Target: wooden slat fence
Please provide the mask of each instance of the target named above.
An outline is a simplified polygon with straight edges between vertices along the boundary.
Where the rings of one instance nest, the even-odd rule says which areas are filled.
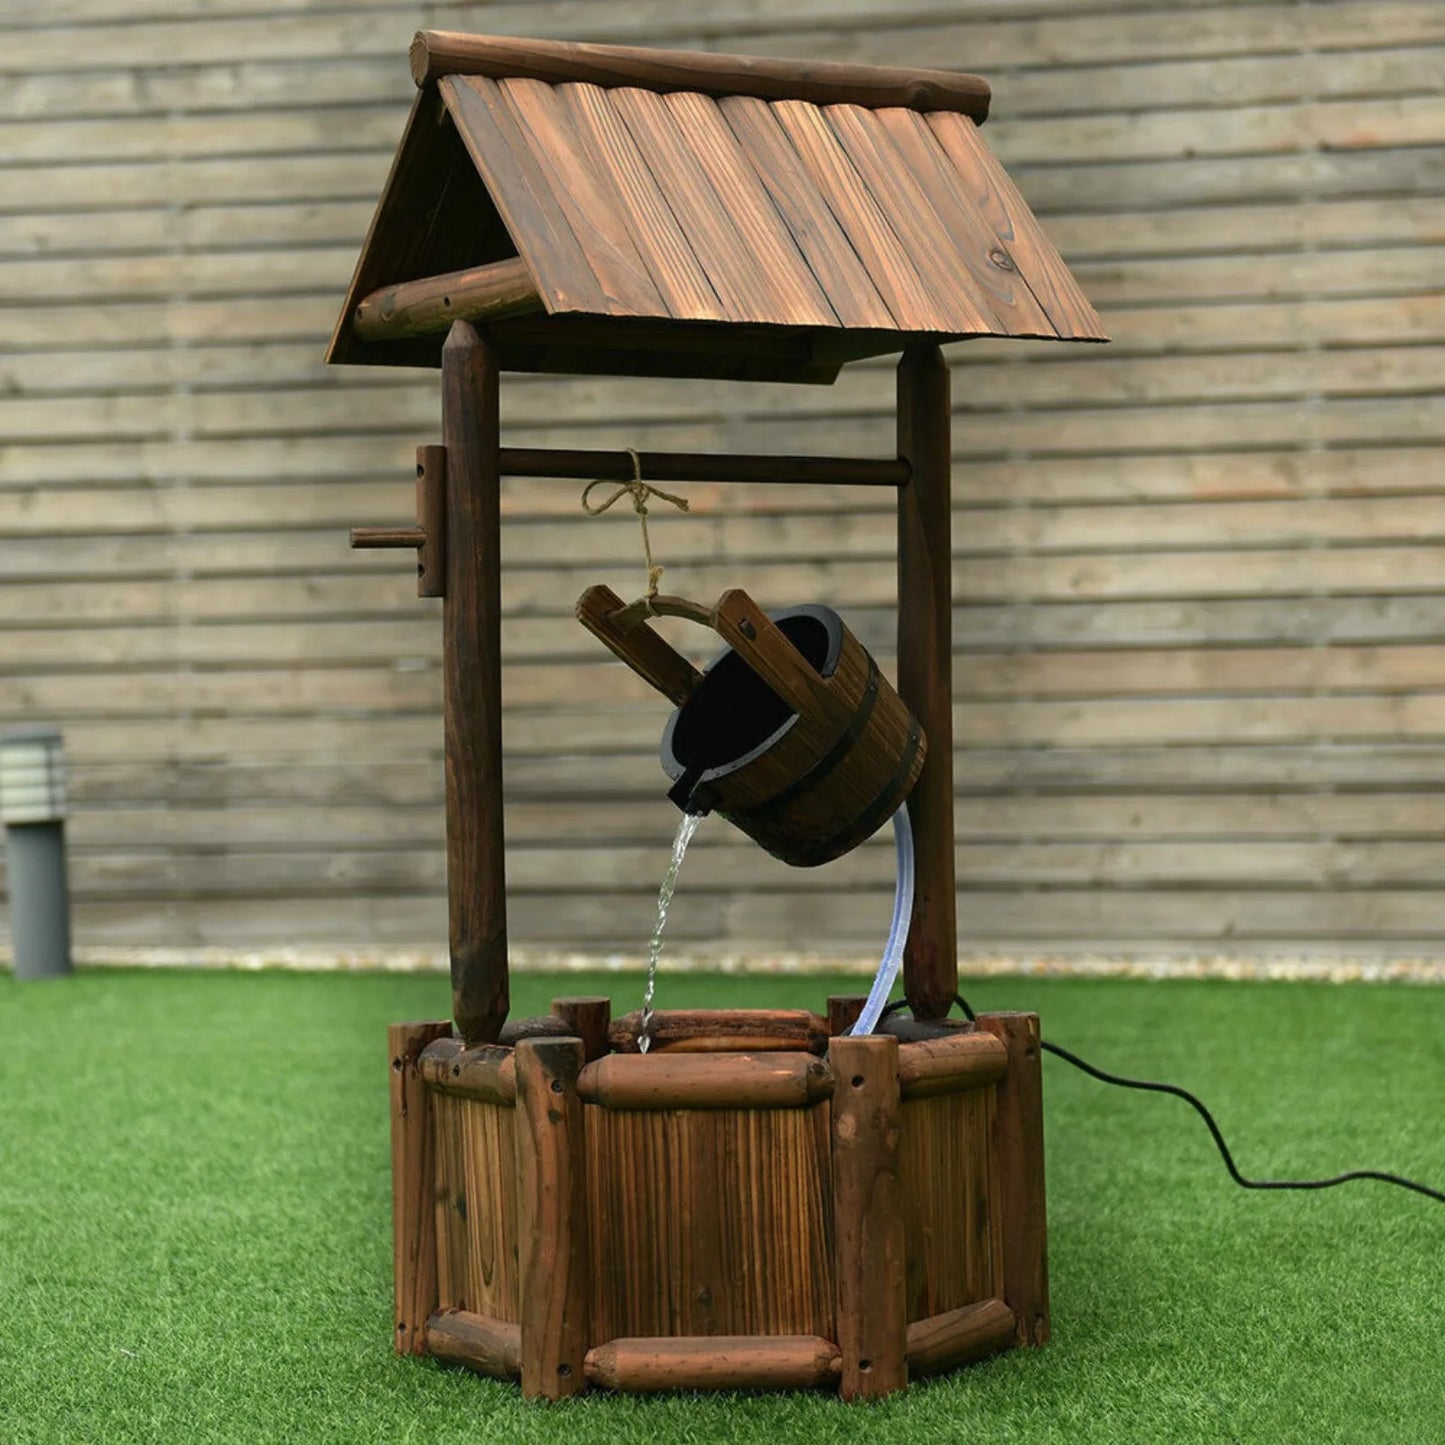
[[[1445,936],[1445,248],[1445,8],[1435,0],[1257,0],[1168,8],[1138,0],[718,0],[701,10],[662,0],[414,5],[263,0],[54,0],[0,15],[0,725],[45,717],[65,724],[73,770],[77,939],[88,944],[438,944],[445,938],[437,605],[417,601],[404,557],[345,550],[348,525],[408,521],[412,448],[439,437],[434,375],[322,368],[320,357],[409,102],[406,43],[418,25],[972,69],[995,82],[989,137],[1117,338],[1108,350],[983,341],[954,348],[959,918],[965,948],[1439,953]],[[503,539],[512,935],[568,948],[639,948],[674,826],[656,765],[659,703],[570,620],[575,595],[596,580],[630,594],[642,574],[631,515],[584,519],[571,484],[509,482]],[[888,453],[893,442],[891,370],[869,363],[825,389],[641,381],[509,379],[502,404],[510,444]],[[740,582],[767,604],[829,600],[891,667],[893,528],[887,499],[869,492],[692,487],[693,516],[653,515],[668,587],[706,597]],[[700,833],[671,925],[678,939],[768,949],[870,948],[886,929],[892,876],[887,838],[816,874],[787,871],[718,823]],[[700,657],[707,639],[681,625],[670,635]]]

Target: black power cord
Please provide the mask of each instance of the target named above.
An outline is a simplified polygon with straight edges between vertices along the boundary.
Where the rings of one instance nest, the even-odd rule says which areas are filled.
[[[1066,1048],[1041,1039],[1040,1047],[1103,1083],[1129,1089],[1166,1094],[1182,1099],[1202,1118],[1211,1135],[1232,1180],[1242,1188],[1258,1190],[1319,1190],[1358,1180],[1372,1180],[1405,1188],[1438,1202],[1445,1203],[1445,1193],[1419,1182],[1393,1173],[1371,1170],[1348,1171],[1333,1177],[1313,1180],[1254,1180],[1243,1175],[1238,1168],[1213,1115],[1199,1098],[1184,1088],[1167,1083],[1135,1079],[1113,1074],[1094,1066]],[[961,995],[955,995],[954,1000],[971,1023],[976,1015]],[[906,1000],[899,1000],[884,1010],[884,1017],[906,1006]]]

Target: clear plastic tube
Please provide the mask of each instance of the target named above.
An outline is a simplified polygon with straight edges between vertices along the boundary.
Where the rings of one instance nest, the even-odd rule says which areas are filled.
[[[867,1035],[875,1031],[900,971],[911,919],[914,889],[914,852],[911,826],[906,803],[893,814],[896,860],[895,900],[891,928],[880,964],[863,1009],[849,1033],[853,1035]]]

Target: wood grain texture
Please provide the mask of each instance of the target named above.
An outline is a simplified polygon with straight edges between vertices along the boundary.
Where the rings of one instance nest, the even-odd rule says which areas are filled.
[[[992,1037],[980,1033],[959,1031],[946,1038],[922,1039],[902,1044],[899,1057],[899,1082],[903,1098],[916,1098],[985,1087],[997,1082],[1006,1069],[1007,1051]]]
[[[584,1063],[589,1063],[605,1055],[610,1050],[609,1035],[611,1004],[608,998],[600,996],[565,996],[551,1000],[551,1011],[566,1025],[571,1035],[582,1040],[584,1052]]]
[[[612,309],[587,259],[586,253],[557,197],[525,141],[498,84],[483,77],[443,78],[438,88],[512,238],[532,274],[549,312],[584,311],[609,314]]]
[[[453,322],[492,320],[543,309],[535,284],[525,264],[517,257],[466,270],[383,286],[360,299],[353,313],[353,330],[364,341],[379,341],[447,331]]]
[[[1096,340],[1107,339],[1098,317],[1061,260],[1011,180],[983,142],[972,123],[955,124],[950,117],[939,115],[929,118],[928,125],[953,164],[964,193],[971,197],[976,211],[988,219],[1006,255],[1022,276],[1060,337]]]
[[[510,1105],[515,1101],[516,1091],[514,1057],[511,1049],[487,1044],[469,1047],[459,1038],[444,1037],[428,1045],[419,1060],[419,1070],[424,1081],[433,1089],[452,1094],[464,1095],[497,1104]]]
[[[809,1335],[832,1339],[834,1324],[832,1268],[828,1245],[832,1187],[828,1161],[828,1105],[807,1109],[618,1111],[587,1105],[588,1194],[594,1255],[593,1332],[595,1338],[719,1335]]]
[[[757,1054],[668,1051],[658,1055],[613,1053],[586,1066],[578,1087],[583,1098],[608,1110],[635,1111],[645,1110],[780,1109],[805,1108],[831,1095],[834,1080],[826,1063],[810,1054],[772,1051]]]
[[[424,538],[417,552],[417,596],[422,597],[439,597],[445,595],[447,557],[446,538],[447,500],[445,447],[438,444],[423,444],[416,448],[416,520]]]
[[[511,1105],[436,1091],[431,1096],[436,1144],[435,1209],[440,1310],[468,1311],[513,1325],[520,1319],[518,1176],[515,1110]]]
[[[633,241],[617,195],[583,133],[573,123],[567,102],[552,86],[523,78],[512,78],[499,82],[500,97],[509,106],[523,141],[582,248],[612,315],[667,316],[670,309],[656,286],[650,268]]]
[[[979,1014],[977,1024],[1003,1041],[1009,1053],[1008,1071],[998,1086],[993,1131],[993,1155],[1002,1241],[1002,1274],[997,1291],[1016,1315],[1016,1338],[1020,1344],[1043,1345],[1050,1335],[1047,1253],[1040,1032],[1037,1015],[1025,1013]]]
[[[906,1260],[906,1318],[911,1322],[956,1309],[1002,1292],[998,1264],[1002,1225],[995,1200],[999,1174],[991,1153],[995,1107],[991,1087],[968,1092],[906,1099],[901,1106],[899,1162]]]
[[[808,1010],[778,1009],[654,1010],[647,1021],[648,1052],[718,1052],[795,1051],[822,1055],[826,1050],[830,1030],[826,1020]],[[621,1016],[612,1023],[611,1048],[618,1053],[638,1053],[644,1014],[639,1010]]]
[[[708,1335],[689,1337],[611,1340],[588,1351],[586,1362],[588,1380],[608,1388],[633,1392],[655,1392],[678,1389],[777,1390],[804,1390],[831,1383],[839,1372],[840,1358],[836,1344],[816,1336],[782,1335],[731,1336]]]
[[[841,1393],[846,1400],[880,1398],[906,1385],[905,1337],[906,1317],[905,1278],[906,1243],[899,1163],[901,1128],[897,1075],[898,1041],[875,1035],[834,1038],[828,1053],[838,1081],[832,1108],[833,1241],[838,1340],[842,1356]]]
[[[912,915],[903,964],[905,990],[913,1016],[924,1020],[946,1016],[957,988],[955,889],[953,833],[953,767],[950,455],[950,380],[948,366],[936,347],[917,347],[906,352],[896,371],[898,454],[911,464],[911,484],[899,491],[897,517],[898,693],[922,727],[928,742],[927,755],[908,804],[917,861]]]
[[[459,1364],[482,1374],[505,1379],[517,1379],[521,1372],[521,1332],[518,1326],[469,1311],[453,1310],[436,1313],[428,1320],[426,1328],[426,1352],[449,1363]]]
[[[502,744],[500,650],[500,537],[498,451],[499,423],[499,370],[488,342],[466,322],[454,323],[443,349],[442,394],[443,437],[447,453],[447,577],[443,613],[444,732],[446,763],[446,826],[453,1014],[462,1038],[469,1044],[495,1040],[509,1008],[505,875],[502,812]]]
[[[520,1307],[523,1396],[558,1400],[586,1389],[584,1362],[589,1336],[589,1278],[591,1270],[582,1103],[577,1092],[577,1079],[583,1065],[583,1045],[576,1039],[525,1040],[517,1049],[518,1095],[516,1117]]]
[[[439,1302],[435,1214],[432,1206],[435,1159],[434,1125],[428,1091],[417,1067],[421,1052],[433,1040],[450,1035],[450,1022],[392,1024],[388,1030],[392,1176],[394,1346],[398,1354],[425,1354],[424,1325]]]
[[[745,94],[771,99],[792,97],[820,102],[843,100],[861,104],[956,108],[981,123],[987,116],[990,90],[982,78],[953,71],[855,65],[832,62],[523,39],[422,30],[413,38],[410,56],[411,72],[419,88],[447,74],[526,76],[552,84],[573,79],[603,86],[641,86],[663,91],[685,91],[713,95]]]
[[[907,1355],[910,1375],[925,1375],[951,1369],[1005,1349],[1014,1343],[1015,1323],[1013,1313],[1001,1299],[988,1299],[911,1323],[907,1333]]]

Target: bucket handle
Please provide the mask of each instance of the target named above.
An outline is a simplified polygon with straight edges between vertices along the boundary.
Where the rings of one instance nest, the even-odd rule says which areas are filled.
[[[676,704],[684,703],[701,681],[701,674],[645,623],[648,615],[682,617],[713,629],[794,713],[813,715],[831,722],[839,722],[842,703],[805,658],[741,587],[727,590],[712,608],[679,596],[657,595],[645,605],[624,606],[612,590],[600,584],[585,590],[575,608],[579,621],[635,672]]]

